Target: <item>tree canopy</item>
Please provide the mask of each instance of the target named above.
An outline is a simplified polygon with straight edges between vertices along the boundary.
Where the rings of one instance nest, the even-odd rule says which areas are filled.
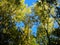
[[[29,7],[23,2],[26,0],[0,0],[0,37],[1,41],[0,39],[0,45],[60,45],[60,8],[57,0],[37,0],[37,2],[33,5],[35,6],[31,7],[33,6]],[[33,32],[32,31],[35,29],[32,29],[33,25],[35,25],[35,22],[37,26],[37,31],[35,35],[31,33]],[[21,21],[25,24],[23,25],[25,26],[21,27],[16,26],[16,23],[22,22]],[[58,24],[58,28],[54,28],[54,25],[56,21]],[[40,24],[37,25],[38,22]]]

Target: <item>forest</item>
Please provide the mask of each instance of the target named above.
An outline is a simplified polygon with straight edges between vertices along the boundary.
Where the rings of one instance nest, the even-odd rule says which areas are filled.
[[[25,4],[25,0],[0,0],[0,45],[60,45],[60,4],[59,0],[37,0],[36,3],[33,4],[33,6],[27,6],[27,4]],[[36,33],[31,33],[35,30],[31,28],[35,25],[36,25],[37,29]],[[24,24],[21,28],[22,23],[19,27],[17,24],[20,23],[21,22]]]

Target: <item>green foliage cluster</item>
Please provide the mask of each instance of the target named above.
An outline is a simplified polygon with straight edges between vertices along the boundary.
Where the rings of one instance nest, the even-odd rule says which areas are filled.
[[[39,45],[42,43],[42,45],[57,45],[57,44],[60,45],[59,41],[60,42],[59,37],[58,37],[58,39],[55,38],[53,37],[54,35],[52,33],[56,31],[53,26],[54,26],[54,22],[56,21],[58,23],[58,26],[60,23],[59,23],[59,19],[58,18],[56,18],[56,12],[55,11],[57,6],[58,6],[57,0],[39,0],[36,5],[35,5],[34,10],[35,11],[35,14],[39,16],[40,24],[37,31],[37,41],[39,43]],[[57,33],[56,34],[59,35],[57,30]],[[58,30],[60,30],[58,27]],[[57,21],[56,20],[57,20]],[[60,27],[60,26],[59,26]],[[55,33],[54,33],[55,34]],[[53,36],[52,36],[53,35]],[[52,36],[52,37],[51,36]],[[41,41],[42,40],[42,41]]]
[[[26,0],[0,0],[0,37],[1,41],[0,39],[0,45],[60,45],[60,22],[60,18],[56,18],[56,13],[58,12],[55,12],[56,8],[58,5],[57,0],[41,0],[37,1],[33,8],[29,7],[28,8],[26,4],[24,4],[24,1]],[[35,37],[32,33],[32,30],[31,29],[35,22],[39,22],[39,24],[36,35]],[[20,22],[20,21],[24,22],[24,27],[20,28],[22,27],[17,27],[16,24],[16,22]],[[54,26],[54,22],[56,21],[58,23],[59,27],[56,29],[52,26]],[[32,11],[35,15],[34,16],[30,16],[29,13],[30,15]],[[37,16],[38,16],[38,19],[34,18]],[[34,10],[31,10],[32,9]]]

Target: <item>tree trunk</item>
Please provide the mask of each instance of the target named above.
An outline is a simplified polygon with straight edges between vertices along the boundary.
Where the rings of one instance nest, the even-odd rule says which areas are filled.
[[[48,40],[48,44],[46,45],[50,45],[50,40],[48,32],[48,30],[46,30]]]

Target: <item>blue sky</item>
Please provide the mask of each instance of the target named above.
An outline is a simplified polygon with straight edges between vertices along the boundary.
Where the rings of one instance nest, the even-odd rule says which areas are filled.
[[[25,0],[25,4],[28,4],[28,6],[34,5],[32,4],[34,3],[38,0]]]

